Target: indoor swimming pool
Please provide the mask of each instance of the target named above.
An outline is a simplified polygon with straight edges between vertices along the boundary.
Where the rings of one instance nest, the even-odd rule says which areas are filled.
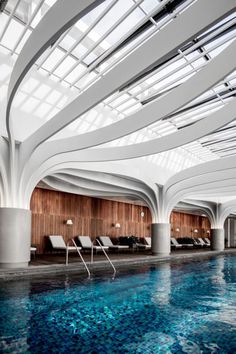
[[[0,353],[7,353],[110,353],[195,353],[236,353],[236,256],[230,255],[178,263],[162,263],[155,266],[141,266],[127,272],[119,272],[114,280],[109,274],[105,276],[95,276],[90,280],[77,275],[50,278],[0,282]]]

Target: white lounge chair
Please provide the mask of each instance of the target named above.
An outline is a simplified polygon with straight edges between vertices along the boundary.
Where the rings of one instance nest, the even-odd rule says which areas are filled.
[[[209,238],[203,238],[203,239],[208,246],[211,246],[211,242]]]
[[[93,247],[93,251],[94,249],[97,254],[97,251],[102,251],[102,249],[108,250],[110,248],[107,246],[101,246],[93,245],[93,244],[91,240],[90,236],[77,236],[78,239],[82,247],[82,249],[87,250],[91,250]]]
[[[37,248],[35,246],[31,246],[30,248],[30,252],[34,257],[35,259],[36,257]]]
[[[127,245],[114,245],[111,240],[109,236],[99,236],[99,239],[102,245],[109,248],[111,250],[124,250],[129,249],[129,246]]]
[[[201,238],[198,238],[199,241],[201,245],[205,247],[209,247],[210,245]]]
[[[151,248],[151,237],[144,237],[144,239],[145,243],[137,242],[133,245],[135,246],[137,250],[150,250]]]
[[[204,246],[199,240],[199,238],[192,238],[194,246],[197,247],[204,247]]]
[[[145,245],[144,243],[145,250],[150,250],[151,248],[151,237],[144,237],[144,239],[146,243]]]
[[[171,237],[171,245],[176,248],[182,248],[182,244],[179,244],[177,240],[173,237]]]
[[[56,250],[65,250],[66,254],[66,266],[68,263],[68,255],[70,251],[76,252],[75,251],[81,250],[81,247],[69,246],[68,244],[66,245],[64,240],[62,236],[60,235],[50,235],[49,238],[50,241],[53,249]]]

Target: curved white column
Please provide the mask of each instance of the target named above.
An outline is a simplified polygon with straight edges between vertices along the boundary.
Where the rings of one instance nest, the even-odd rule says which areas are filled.
[[[151,225],[152,243],[152,251],[153,255],[169,255],[170,253],[170,224],[168,223],[155,223]]]
[[[211,249],[217,251],[223,251],[225,247],[224,240],[224,229],[222,228],[214,228],[216,229],[211,229],[211,233],[212,237],[211,238]]]
[[[18,268],[27,266],[30,259],[31,228],[31,211],[26,209],[10,208],[0,208],[0,268]]]

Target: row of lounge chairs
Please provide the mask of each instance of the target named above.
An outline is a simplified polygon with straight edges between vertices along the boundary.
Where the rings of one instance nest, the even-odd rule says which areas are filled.
[[[50,235],[49,238],[51,245],[54,250],[59,250],[76,251],[77,249],[82,250],[89,250],[93,249],[96,253],[103,250],[103,249],[107,251],[114,251],[127,250],[131,247],[128,245],[113,244],[113,243],[109,236],[102,236],[98,237],[99,245],[93,244],[90,237],[88,236],[78,236],[73,239],[76,243],[77,247],[76,246],[72,246],[66,245],[64,240],[62,236],[60,235]],[[139,249],[151,249],[151,237],[145,237],[146,244],[141,243],[137,243],[136,246]]]
[[[189,249],[193,248],[197,248],[210,247],[211,245],[210,239],[208,238],[203,238],[197,237],[199,238],[184,237],[176,239],[173,237],[171,237],[171,247],[178,249],[183,248],[189,248]]]
[[[92,242],[90,236],[78,236],[74,238],[75,243],[74,247],[68,244],[66,245],[65,241],[61,235],[50,235],[49,238],[53,250],[62,250],[66,251],[67,256],[70,251],[87,250],[91,251],[92,249],[96,253],[103,250],[108,251],[125,251],[129,249],[134,249],[134,244],[124,245],[126,244],[114,244],[109,236],[101,236],[97,238],[99,242],[96,244]],[[207,238],[195,238],[185,237],[176,239],[173,237],[171,237],[171,247],[175,249],[180,249],[185,248],[190,249],[195,248],[210,247],[210,240]],[[151,250],[151,237],[144,237],[144,242],[146,243],[137,242],[136,238],[134,238],[136,250]]]

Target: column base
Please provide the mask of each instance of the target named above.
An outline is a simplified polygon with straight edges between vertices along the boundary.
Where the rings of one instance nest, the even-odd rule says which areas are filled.
[[[225,248],[224,233],[224,229],[211,229],[211,249],[215,251],[223,251]]]
[[[152,229],[152,254],[155,255],[159,255],[163,256],[171,254],[170,253],[170,224],[168,223],[157,223],[150,225],[152,226],[151,231]]]
[[[0,268],[3,269],[9,269],[24,268],[28,267],[28,262],[22,262],[18,263],[0,263]]]
[[[30,260],[31,227],[31,211],[26,209],[10,208],[0,208],[0,267],[3,268],[11,268],[9,269],[27,267]]]

